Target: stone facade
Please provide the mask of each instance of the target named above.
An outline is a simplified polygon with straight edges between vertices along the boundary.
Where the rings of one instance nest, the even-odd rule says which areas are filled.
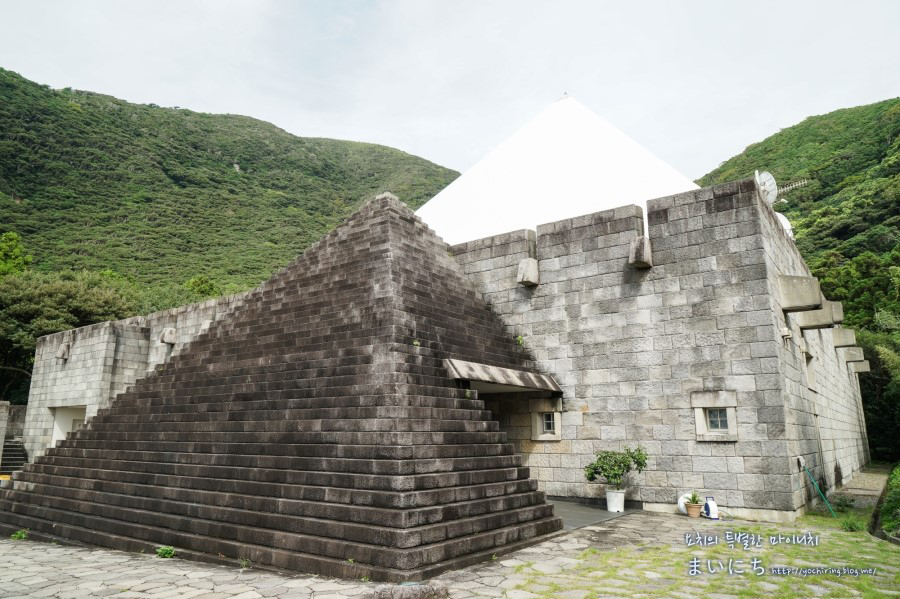
[[[23,435],[27,452],[31,459],[43,454],[60,436],[53,431],[56,409],[84,409],[84,420],[92,418],[99,409],[107,407],[113,398],[156,367],[178,354],[185,345],[194,339],[214,321],[230,313],[246,297],[245,293],[117,321],[111,321],[45,336],[38,339]]]
[[[561,385],[562,397],[557,393],[479,393],[548,495],[591,499],[602,497],[603,486],[585,482],[583,469],[597,451],[644,444],[651,457],[649,470],[633,478],[627,497],[649,509],[672,510],[679,495],[692,490],[711,495],[734,515],[780,519],[791,518],[816,496],[802,464],[826,491],[841,486],[869,460],[857,373],[867,371],[850,329],[840,328],[839,304],[825,303],[802,258],[751,179],[649,201],[646,227],[642,208],[631,205],[453,246],[450,250],[470,280],[520,344],[520,350]],[[88,419],[139,378],[178,353],[183,345],[243,301],[243,295],[62,333],[39,339],[25,433],[29,456],[36,457],[54,442],[54,409],[85,405]],[[728,420],[727,430],[711,431],[707,416],[717,410]],[[558,429],[537,432],[545,413],[559,417]],[[803,300],[785,296],[785,275]]]
[[[452,252],[489,303],[533,355],[542,371],[553,376],[563,388],[560,440],[533,441],[526,404],[504,401],[491,406],[549,496],[599,498],[603,487],[585,482],[583,469],[598,451],[642,444],[651,456],[649,469],[634,478],[627,497],[651,509],[672,510],[679,495],[694,490],[713,497],[735,515],[781,519],[791,518],[815,495],[798,463],[799,457],[829,489],[850,478],[869,460],[857,377],[832,341],[834,328],[800,331],[797,313],[784,313],[779,304],[779,275],[810,276],[801,256],[750,179],[649,201],[647,236],[641,208],[633,205],[538,226],[536,232],[523,230],[453,246]],[[712,437],[706,429],[705,412],[713,407],[726,410],[730,429]],[[519,265],[528,260],[537,260],[539,285],[519,284]]]

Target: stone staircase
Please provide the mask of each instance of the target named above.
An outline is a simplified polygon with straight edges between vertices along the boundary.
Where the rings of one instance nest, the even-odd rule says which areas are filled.
[[[21,470],[27,461],[27,454],[24,445],[20,439],[6,439],[3,444],[2,461],[0,461],[0,475],[8,475]]]
[[[481,401],[456,384],[442,366],[446,357],[535,372],[532,365],[467,281],[441,241],[395,197],[387,195],[374,200],[250,296],[230,318],[216,322],[181,353],[130,388],[80,430],[14,475],[0,491],[0,533],[28,527],[32,538],[77,541],[127,550],[152,552],[159,545],[177,546],[180,556],[233,564],[244,558],[258,565],[343,577],[393,581],[418,580],[535,542],[563,526]]]

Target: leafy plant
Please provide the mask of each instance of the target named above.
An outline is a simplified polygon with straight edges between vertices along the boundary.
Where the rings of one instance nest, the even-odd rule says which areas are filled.
[[[700,504],[701,502],[701,498],[694,489],[691,494],[688,500],[688,503],[695,504]]]
[[[414,339],[412,342],[412,345],[416,347],[418,347],[421,345],[418,339]]]
[[[900,466],[896,466],[892,471],[889,477],[887,485],[887,492],[880,511],[881,519],[881,525],[884,532],[900,537]]]
[[[516,337],[516,342],[519,347],[524,346],[524,337],[520,335]]]
[[[602,451],[597,453],[595,461],[585,467],[585,476],[587,480],[593,482],[599,476],[606,479],[607,483],[620,490],[624,477],[633,469],[642,472],[647,466],[648,457],[645,448],[639,446],[634,449],[627,447],[622,451]]]
[[[248,569],[251,565],[252,561],[246,558],[239,558],[239,563],[240,569]]]
[[[173,547],[169,546],[161,546],[156,548],[156,553],[157,557],[166,559],[170,558],[174,558],[176,555],[176,551]]]
[[[21,529],[16,531],[9,537],[13,540],[26,540],[28,537],[28,529]]]

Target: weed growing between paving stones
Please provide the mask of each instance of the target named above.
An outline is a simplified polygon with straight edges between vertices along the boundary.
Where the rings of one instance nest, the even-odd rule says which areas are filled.
[[[10,538],[13,540],[26,540],[28,537],[28,529],[21,529],[13,533]]]
[[[239,563],[240,569],[248,569],[251,565],[252,561],[246,558],[239,558]]]
[[[156,549],[156,555],[160,558],[174,558],[176,554],[176,550],[170,546],[161,546]]]

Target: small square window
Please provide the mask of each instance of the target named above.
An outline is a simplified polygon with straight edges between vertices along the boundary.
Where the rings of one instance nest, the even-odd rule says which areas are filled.
[[[706,411],[708,426],[708,431],[728,431],[728,427],[727,410],[723,408],[707,408]]]
[[[546,433],[555,433],[556,429],[556,424],[555,413],[551,412],[542,414],[543,432]]]

